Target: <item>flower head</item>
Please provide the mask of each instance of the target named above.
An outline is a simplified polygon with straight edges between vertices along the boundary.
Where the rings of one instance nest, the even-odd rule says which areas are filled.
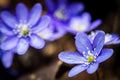
[[[53,35],[51,35],[52,38],[50,39],[55,40],[61,37],[66,34],[66,28],[68,25],[68,23],[71,18],[71,17],[75,16],[84,9],[84,7],[82,3],[74,3],[70,4],[69,5],[68,0],[57,0],[57,2],[55,2],[52,0],[45,0],[46,5],[48,10],[47,10],[46,14],[50,16],[52,20],[51,21],[51,26],[53,26],[52,30],[53,34],[52,32]]]
[[[89,13],[84,13],[80,16],[74,17],[70,20],[69,25],[67,29],[69,32],[76,34],[78,32],[88,32],[94,29],[100,25],[102,21],[99,19],[93,22],[91,22],[91,17]]]
[[[53,41],[60,38],[61,37],[66,33],[63,29],[64,28],[60,28],[64,26],[65,27],[64,25],[60,24],[57,22],[55,23],[54,21],[53,23],[49,25],[46,29],[42,30],[39,34],[40,37],[48,41]],[[54,22],[54,26],[53,24]]]
[[[76,75],[85,70],[87,70],[88,73],[91,74],[95,72],[98,68],[99,64],[100,63],[106,60],[112,56],[113,52],[113,50],[111,49],[101,49],[103,48],[105,35],[104,32],[100,31],[95,37],[92,44],[90,41],[88,35],[87,35],[84,33],[78,33],[75,38],[75,43],[76,47],[79,52],[61,52],[58,57],[59,57],[60,60],[66,63],[71,64],[76,64],[76,66],[71,69],[68,75],[70,77],[72,77]]]
[[[116,44],[120,44],[120,39],[118,35],[116,34],[111,34],[107,33],[105,36],[105,40],[104,44],[107,45]],[[91,34],[89,36],[92,42],[93,40],[98,33],[100,31],[94,31],[96,32],[91,32]]]
[[[85,6],[81,3],[70,3],[72,4],[68,3],[68,0],[57,0],[56,4],[53,0],[45,0],[47,8],[48,9],[47,14],[48,14],[57,19],[60,21],[65,21],[69,19],[74,16],[76,16],[79,12],[83,11],[84,7]]]
[[[42,9],[41,4],[38,3],[34,5],[34,6],[31,10],[29,14],[27,7],[22,3],[19,3],[16,8],[16,15],[17,15],[16,17],[11,14],[10,12],[6,11],[2,11],[1,14],[1,18],[5,25],[4,26],[1,30],[4,34],[9,35],[7,39],[2,42],[1,47],[4,50],[10,50],[14,48],[15,48],[17,53],[19,54],[23,54],[28,50],[29,46],[30,45],[35,48],[40,49],[44,47],[45,43],[43,39],[38,36],[38,33],[42,30],[44,29],[49,25],[50,19],[48,16],[42,16],[41,18]],[[5,26],[6,25],[8,26]]]
[[[2,63],[5,68],[8,68],[12,65],[14,54],[13,50],[7,51],[5,51],[0,48],[0,54]]]
[[[7,51],[2,50],[0,46],[0,58],[2,63],[5,68],[9,68],[12,64],[13,58],[14,55],[13,50]],[[5,35],[0,32],[0,45],[2,42],[6,37]]]

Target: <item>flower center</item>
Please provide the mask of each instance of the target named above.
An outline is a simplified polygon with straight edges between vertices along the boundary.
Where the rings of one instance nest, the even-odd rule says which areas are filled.
[[[90,63],[94,62],[95,59],[94,56],[90,55],[89,57],[88,55],[88,62]]]
[[[29,34],[29,30],[25,28],[25,29],[22,30],[21,33],[23,36],[27,36]]]
[[[54,16],[60,20],[67,20],[68,19],[68,15],[67,14],[65,5],[60,5],[62,6],[58,6],[60,7],[54,12]]]
[[[18,33],[18,36],[21,37],[26,37],[30,35],[30,30],[27,24],[19,24],[20,25],[16,25],[18,26],[17,30],[15,30],[15,33]]]
[[[75,27],[76,30],[81,31],[85,31],[86,29],[86,27],[78,25],[78,26]]]
[[[59,19],[64,19],[64,15],[63,15],[62,11],[59,10],[55,12],[54,15],[56,17]]]

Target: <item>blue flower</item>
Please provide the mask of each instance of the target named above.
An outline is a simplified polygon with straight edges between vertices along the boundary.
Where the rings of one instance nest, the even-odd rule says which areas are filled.
[[[59,20],[64,21],[68,20],[69,19],[74,16],[76,16],[79,12],[83,11],[84,7],[85,6],[81,3],[70,3],[72,4],[68,3],[68,0],[57,0],[56,4],[53,0],[45,0],[47,8],[48,9],[47,14],[51,15],[51,17],[53,17]]]
[[[2,11],[1,14],[1,18],[4,23],[4,27],[1,28],[1,32],[2,32],[7,35],[8,35],[8,38],[2,42],[1,47],[4,50],[10,50],[14,48],[15,48],[17,53],[19,54],[23,54],[28,50],[29,46],[30,45],[35,48],[40,49],[44,47],[45,43],[45,42],[42,38],[41,39],[38,35],[39,32],[44,29],[48,26],[50,22],[50,18],[47,16],[42,16],[41,18],[42,9],[41,4],[38,3],[34,5],[30,12],[31,13],[28,13],[28,9],[27,8],[23,3],[19,3],[16,8],[16,17],[12,15],[12,14],[7,11]]]
[[[1,60],[2,63],[5,68],[9,68],[12,64],[14,55],[14,51],[13,50],[7,51],[5,51],[1,49],[0,48]]]
[[[87,35],[84,33],[78,33],[75,38],[75,44],[77,48],[77,50],[80,52],[61,52],[58,57],[59,57],[60,60],[66,63],[71,64],[76,64],[76,66],[71,69],[68,75],[70,77],[72,77],[80,73],[85,70],[87,70],[88,73],[91,74],[95,72],[98,68],[99,64],[100,63],[106,60],[112,56],[113,52],[113,50],[111,49],[103,49],[105,34],[104,32],[100,31],[95,37],[92,44],[90,41],[88,35]]]
[[[57,0],[57,2],[55,2],[52,0],[45,0],[46,4],[48,10],[47,10],[46,14],[50,16],[52,20],[51,21],[51,25],[49,26],[53,26],[52,30],[51,28],[52,32],[53,35],[50,37],[53,37],[49,39],[49,37],[46,39],[51,41],[52,38],[52,41],[57,39],[61,37],[66,34],[66,29],[65,29],[68,25],[68,23],[71,18],[71,17],[75,16],[84,9],[84,7],[82,3],[75,3],[69,4],[67,0]],[[48,34],[51,34],[51,33],[48,32]]]
[[[14,54],[13,50],[7,51],[5,51],[0,48],[0,58],[2,63],[4,67],[9,68],[11,66],[13,59]],[[0,32],[0,45],[1,43],[6,37],[5,35]]]
[[[112,34],[106,33],[105,38],[104,46],[105,45],[109,45],[116,44],[120,44],[120,37],[116,34]],[[92,42],[93,40],[98,33],[100,31],[98,30],[94,32],[91,32],[91,34],[89,36]]]
[[[39,34],[40,37],[48,41],[53,41],[59,39],[61,37],[65,34],[65,32],[62,28],[58,27],[54,27],[54,25],[49,25],[46,29],[42,30]],[[57,23],[56,22],[56,24],[57,24]]]
[[[102,21],[99,19],[98,19],[93,22],[91,22],[91,15],[90,14],[85,12],[86,13],[84,13],[80,16],[78,16],[74,17],[70,20],[69,25],[67,29],[68,31],[74,34],[78,33],[79,32],[88,32],[94,29],[100,25]]]

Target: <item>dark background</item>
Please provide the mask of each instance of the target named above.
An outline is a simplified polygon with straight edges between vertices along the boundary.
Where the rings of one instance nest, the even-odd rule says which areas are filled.
[[[68,65],[59,61],[57,57],[58,54],[62,51],[75,51],[74,38],[74,36],[68,33],[69,34],[67,34],[61,38],[53,42],[47,42],[45,48],[44,48],[41,50],[37,50],[33,48],[30,48],[28,52],[24,55],[23,56],[15,55],[14,58],[13,64],[9,69],[5,69],[2,65],[2,63],[0,63],[0,80],[98,80],[97,78],[97,74],[95,73],[91,75],[89,74],[85,71],[76,76],[72,78],[68,78],[67,74],[70,69],[71,69],[73,65]],[[120,0],[68,0],[71,2],[80,2],[84,3],[85,7],[85,9],[84,11],[91,13],[93,21],[94,20],[100,18],[104,21],[103,22],[97,29],[103,30],[107,33],[113,33],[120,34]],[[111,46],[106,46],[114,49],[114,55],[108,60],[100,64],[98,71],[98,72],[100,79],[101,80],[120,80],[120,45],[113,45]],[[0,0],[0,11],[5,10],[9,10],[14,13],[16,5],[20,2],[22,2],[26,4],[29,9],[36,3],[38,2],[42,4],[44,12],[47,9],[45,5],[44,0]]]

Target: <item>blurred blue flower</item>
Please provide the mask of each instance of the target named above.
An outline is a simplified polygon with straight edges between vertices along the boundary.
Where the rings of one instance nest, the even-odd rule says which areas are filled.
[[[2,63],[4,67],[9,68],[11,66],[13,59],[14,54],[12,50],[10,51],[5,51],[0,48],[0,58]],[[0,45],[3,40],[4,40],[5,36],[6,35],[3,35],[0,31]]]
[[[12,14],[7,11],[2,11],[1,14],[1,18],[4,23],[5,23],[4,27],[1,28],[1,32],[2,32],[7,35],[9,35],[8,38],[1,43],[1,48],[4,50],[10,50],[14,48],[15,48],[17,53],[19,54],[23,54],[28,50],[29,46],[30,45],[35,48],[40,49],[44,47],[45,43],[43,39],[39,37],[37,33],[38,33],[42,30],[46,28],[49,24],[50,22],[50,18],[47,16],[42,16],[41,18],[42,9],[41,4],[38,3],[34,5],[29,14],[27,7],[22,3],[19,3],[16,8],[16,17],[12,15]],[[5,26],[6,25],[8,26]]]
[[[51,26],[53,26],[52,33],[53,31],[53,35],[51,36],[53,41],[54,40],[55,40],[61,37],[66,34],[66,29],[65,29],[68,25],[68,23],[71,18],[72,17],[78,15],[78,12],[79,14],[82,10],[83,12],[84,7],[82,3],[70,3],[72,4],[68,3],[68,0],[57,0],[57,2],[55,2],[52,0],[45,0],[46,5],[48,10],[47,10],[46,14],[50,16],[52,20],[51,21]]]
[[[72,77],[80,73],[85,70],[87,70],[88,73],[91,74],[95,72],[98,68],[99,64],[100,63],[106,60],[112,56],[113,52],[113,50],[111,49],[102,49],[104,45],[104,40],[105,36],[104,32],[100,31],[95,37],[93,41],[93,43],[91,43],[87,34],[83,33],[78,33],[75,38],[75,42],[77,49],[80,52],[61,52],[58,57],[59,57],[60,60],[66,63],[71,64],[76,64],[76,66],[71,69],[68,75],[70,77]]]
[[[78,32],[88,32],[94,29],[100,25],[102,21],[99,19],[98,19],[93,22],[91,22],[91,15],[90,14],[85,12],[86,13],[84,13],[80,16],[73,17],[70,21],[69,26],[67,28],[68,31],[74,34],[76,34]]]
[[[4,67],[8,68],[12,65],[14,54],[15,53],[11,50],[9,51],[5,51],[1,49],[0,48],[1,60]]]
[[[64,32],[63,28],[58,27],[54,27],[54,25],[49,25],[46,29],[42,30],[39,34],[40,37],[48,41],[53,41],[58,39],[64,35],[65,34],[65,30]],[[60,25],[62,24],[59,25],[60,24],[56,22],[57,25],[61,26]],[[64,25],[63,24],[63,26],[64,26]]]
[[[111,34],[107,33],[105,36],[105,40],[104,44],[106,45],[119,44],[120,44],[120,37],[116,34]],[[89,36],[91,40],[91,43],[97,34],[98,34],[99,30],[98,30],[94,32],[91,32],[91,34]]]

